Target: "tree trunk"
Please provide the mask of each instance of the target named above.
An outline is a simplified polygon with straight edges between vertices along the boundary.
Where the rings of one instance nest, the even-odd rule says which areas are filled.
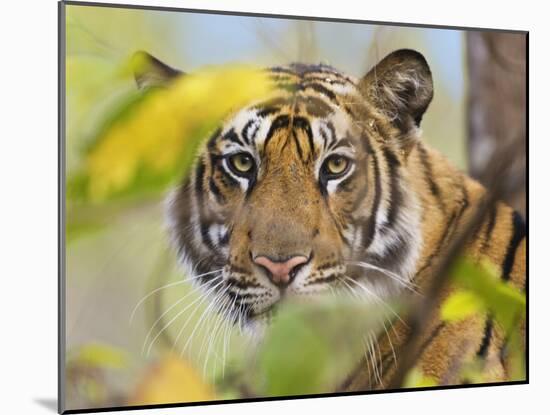
[[[507,202],[525,216],[526,210],[526,118],[527,114],[526,97],[526,64],[527,34],[470,31],[467,35],[467,51],[469,78],[469,99],[467,112],[469,135],[468,140],[469,166],[470,174],[482,182],[484,170],[498,145],[509,145],[517,155],[510,174],[502,179],[506,181],[507,195]]]

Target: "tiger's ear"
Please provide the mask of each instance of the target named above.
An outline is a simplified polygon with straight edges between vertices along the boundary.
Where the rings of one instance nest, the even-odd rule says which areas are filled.
[[[153,87],[161,87],[166,85],[175,78],[183,74],[184,73],[167,65],[148,53],[143,51],[137,51],[132,58],[132,66],[134,73],[134,77],[139,89],[143,89]]]
[[[423,55],[413,50],[402,49],[393,52],[388,55],[368,72],[360,81],[360,87],[363,94],[369,102],[389,117],[391,122],[400,129],[403,134],[407,134],[419,126],[425,112],[433,97],[433,83],[430,69]]]

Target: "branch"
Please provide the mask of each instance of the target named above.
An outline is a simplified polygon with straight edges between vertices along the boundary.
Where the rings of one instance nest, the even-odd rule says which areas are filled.
[[[410,329],[408,338],[396,352],[400,358],[395,372],[388,386],[391,389],[400,388],[403,384],[406,375],[415,365],[422,352],[423,328],[425,322],[431,320],[438,304],[438,298],[447,284],[450,275],[449,271],[455,260],[462,252],[468,242],[483,223],[487,213],[506,193],[506,184],[502,177],[506,175],[511,167],[520,146],[511,140],[508,145],[503,147],[494,154],[484,176],[488,185],[488,190],[476,207],[474,212],[462,229],[450,242],[440,261],[435,266],[432,282],[428,288],[425,297],[412,301],[410,305],[410,312],[406,320],[406,324]]]

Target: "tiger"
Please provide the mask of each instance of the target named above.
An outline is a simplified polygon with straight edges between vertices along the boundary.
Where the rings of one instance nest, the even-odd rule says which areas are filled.
[[[433,97],[432,71],[423,55],[415,50],[399,49],[385,56],[359,80],[325,64],[294,63],[265,69],[276,86],[275,95],[235,110],[205,142],[198,153],[191,173],[171,192],[167,202],[167,219],[171,238],[184,272],[195,279],[205,297],[221,294],[230,320],[260,338],[288,298],[315,298],[329,291],[363,288],[372,295],[364,301],[385,300],[397,295],[412,295],[411,286],[422,293],[429,285],[442,251],[470,218],[487,191],[482,185],[452,165],[448,158],[422,141],[420,123]],[[438,313],[425,323],[422,347],[416,366],[440,385],[462,383],[455,364],[477,358],[482,360],[484,378],[494,382],[510,380],[510,370],[506,358],[506,340],[501,327],[490,315],[476,315],[457,322],[443,322]],[[464,249],[475,258],[486,258],[498,267],[500,278],[520,290],[526,290],[526,225],[521,215],[501,201],[494,205]],[[378,357],[373,371],[364,359],[336,391],[365,391],[385,388],[396,370],[394,349],[405,340],[408,328],[402,319],[394,319],[391,329],[377,339]],[[149,63],[134,75],[139,88],[166,87],[175,79],[186,74],[141,51]],[[450,295],[450,287],[442,292],[439,304]]]

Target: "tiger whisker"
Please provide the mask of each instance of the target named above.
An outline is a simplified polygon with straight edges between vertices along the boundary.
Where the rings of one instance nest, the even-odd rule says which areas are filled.
[[[387,269],[368,263],[361,261],[349,261],[347,264],[360,267],[366,269],[371,269],[380,272],[389,277],[411,291],[420,296],[423,294],[417,291],[417,286],[409,281],[403,278],[399,275]]]
[[[211,314],[216,319],[214,328],[211,331],[211,336],[204,336],[201,346],[199,350],[198,358],[200,359],[204,348],[208,342],[208,346],[205,352],[205,360],[203,366],[203,375],[206,375],[206,369],[209,358],[212,345],[216,340],[219,331],[223,326],[223,321],[220,317],[220,315],[227,306],[224,296],[225,292],[221,292],[215,300],[217,304],[213,307],[216,312]],[[206,328],[208,327],[209,323],[208,323],[203,326]]]
[[[374,351],[374,347],[372,343],[372,340],[368,334],[364,338],[365,341],[367,346],[368,353],[370,357],[370,362],[375,380],[379,379],[380,376],[378,372],[378,368],[376,364],[376,360]]]
[[[404,324],[406,325],[406,324],[398,314],[381,298],[371,290],[370,290],[363,284],[361,284],[357,281],[353,279],[348,276],[344,276],[345,279],[355,284],[360,288],[368,295],[372,296],[375,300],[389,311],[398,319]]]
[[[388,339],[389,344],[391,349],[395,365],[396,363],[397,365],[397,360],[395,350],[392,342],[391,337],[388,331],[385,321],[386,320],[388,321],[393,332],[396,337],[398,337],[398,336],[395,330],[394,326],[391,321],[387,316],[383,316],[384,320],[381,320],[382,326]],[[356,292],[345,281],[342,281],[346,286],[349,290],[351,292],[357,297],[358,297]],[[368,364],[367,367],[368,369]],[[370,372],[369,375],[370,377]]]
[[[211,292],[225,282],[223,280],[217,284],[209,289],[204,295],[200,297],[187,307],[188,308],[195,303],[196,304],[192,312],[188,315],[186,320],[180,329],[175,340],[174,341],[172,346],[172,350],[174,351],[185,328],[189,323],[200,307],[208,298]],[[198,299],[200,301],[197,303]]]
[[[222,357],[221,361],[222,367],[222,377],[226,376],[225,375],[225,366],[226,358],[228,350],[230,337],[231,333],[233,312],[236,299],[236,297],[234,297],[233,303],[226,303],[227,305],[222,315],[224,328],[222,332],[223,333],[222,344]]]
[[[178,305],[188,298],[190,295],[194,293],[194,291],[191,291],[178,300],[162,313],[155,321],[150,328],[146,335],[143,346],[142,347],[142,353],[143,353],[150,337],[154,329],[157,325],[164,317],[167,314]]]
[[[200,300],[199,304],[203,302],[207,295],[217,287],[223,283],[223,279],[215,285],[209,288],[207,292],[203,297],[199,297],[193,301],[176,314],[157,334],[151,341],[147,349],[146,355],[149,355],[153,345],[160,335],[178,318],[188,309],[195,304]],[[218,276],[218,277],[214,278],[210,283],[217,281],[222,277]],[[142,353],[144,348],[147,343],[145,341],[143,346]],[[153,328],[149,331],[151,332]]]
[[[213,300],[207,307],[199,319],[199,320],[195,325],[188,339],[180,353],[180,356],[183,356],[195,334],[196,330],[202,325],[206,317],[210,311],[215,305],[217,300]],[[223,289],[222,293],[226,293],[229,288],[229,286],[227,286]],[[216,298],[218,297],[217,295]]]
[[[218,343],[218,339],[222,336],[226,322],[225,317],[226,310],[228,309],[229,305],[225,300],[217,312],[219,315],[217,324],[213,331],[213,335],[209,337],[208,346],[206,352],[206,358],[203,367],[203,373],[206,377],[206,370],[210,356],[214,354],[214,364],[216,367],[218,361],[220,360],[220,357],[216,350],[212,350],[212,346]]]
[[[395,365],[397,365],[397,360],[395,350],[392,342],[391,337],[388,331],[386,324],[384,320],[382,320],[382,324],[391,349],[394,362]],[[393,327],[390,320],[387,321],[389,322],[391,327],[393,328]]]
[[[230,337],[228,337],[228,332],[229,334],[231,328],[234,315],[234,309],[237,297],[235,295],[233,301],[228,309],[227,316],[223,316],[226,321],[226,328],[224,332],[224,338],[222,356],[222,378],[225,374],[225,364]]]
[[[217,270],[211,271],[206,273],[195,276],[190,278],[186,278],[175,282],[170,283],[155,289],[143,297],[136,305],[133,310],[131,314],[130,320],[130,324],[132,323],[136,313],[139,308],[143,303],[145,301],[153,295],[158,292],[164,289],[183,284],[196,279],[201,278],[207,275],[213,274],[222,270],[221,268]]]
[[[371,335],[373,343],[378,353],[378,361],[377,359],[378,364],[377,364],[379,376],[379,385],[383,387],[383,382],[381,378],[382,362],[382,355],[380,349],[379,343],[376,338],[375,334],[371,331]]]

